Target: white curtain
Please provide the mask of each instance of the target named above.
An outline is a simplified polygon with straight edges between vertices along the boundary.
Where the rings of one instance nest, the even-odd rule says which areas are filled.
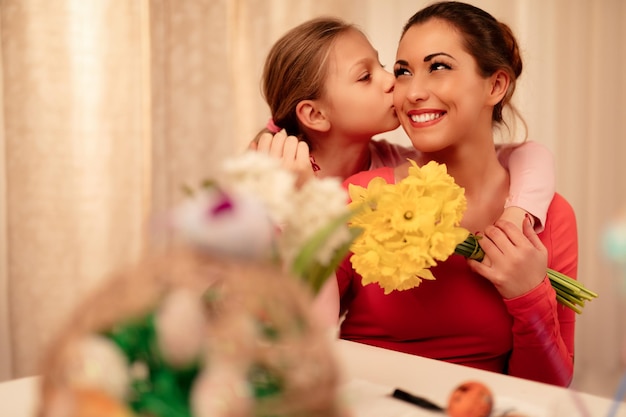
[[[0,110],[0,223],[0,381],[8,379],[12,376],[11,367],[11,362],[12,356],[10,339],[11,335],[9,320],[9,278],[7,264],[8,260],[7,233],[7,202],[6,170],[5,145],[4,112]],[[0,109],[4,109],[4,92],[3,83],[0,83]],[[0,43],[0,79],[4,79],[3,73],[2,56],[2,43]],[[2,32],[2,21],[0,17],[0,35]]]
[[[182,196],[180,188],[211,174],[219,160],[244,148],[270,115],[260,95],[260,78],[264,57],[275,40],[292,26],[317,15],[338,15],[361,26],[379,52],[383,63],[391,69],[402,24],[429,0],[297,0],[0,0],[0,297],[0,380],[36,373],[38,357],[72,306],[110,271],[137,259],[143,252],[168,244],[157,223],[160,216]],[[547,145],[555,154],[558,191],[570,201],[577,213],[580,241],[580,280],[600,294],[578,318],[574,388],[610,396],[624,367],[622,356],[626,331],[622,322],[626,274],[601,256],[601,237],[607,222],[626,206],[626,129],[622,121],[626,115],[626,3],[621,0],[471,0],[511,26],[521,42],[525,68],[515,97],[529,127],[529,138]],[[407,144],[402,130],[382,136]]]
[[[3,373],[15,376],[36,372],[39,355],[55,330],[80,297],[101,279],[102,275],[137,256],[144,246],[143,229],[149,206],[148,148],[150,140],[146,126],[148,119],[148,67],[146,2],[3,0],[1,4],[3,149],[2,174],[2,242],[3,272],[1,329],[9,336],[1,339]]]

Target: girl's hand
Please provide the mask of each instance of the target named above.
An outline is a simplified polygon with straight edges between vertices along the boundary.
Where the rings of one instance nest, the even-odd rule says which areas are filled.
[[[260,152],[263,152],[282,160],[282,166],[287,169],[296,174],[297,178],[296,183],[299,187],[315,175],[310,162],[308,145],[304,141],[300,141],[294,136],[287,136],[285,129],[273,135],[269,133],[262,134],[257,142],[250,145],[250,149],[254,149]]]
[[[536,220],[534,216],[530,215],[527,211],[519,207],[512,206],[505,208],[499,220],[505,220],[510,222],[514,224],[521,230],[523,230],[523,222],[530,218],[533,227]]]
[[[312,312],[315,319],[323,326],[335,329],[339,323],[340,302],[339,291],[336,275],[333,272],[315,296],[312,307]]]
[[[522,232],[511,222],[499,220],[493,225],[486,228],[480,243],[486,255],[482,263],[472,260],[468,261],[471,269],[492,282],[504,299],[513,298],[525,294],[540,284],[546,275],[548,254],[547,250],[534,231],[529,218],[523,222]]]

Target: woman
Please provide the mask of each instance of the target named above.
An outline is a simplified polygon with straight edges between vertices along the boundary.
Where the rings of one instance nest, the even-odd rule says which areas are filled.
[[[396,77],[394,103],[400,122],[420,155],[417,161],[420,165],[433,161],[446,164],[448,171],[465,190],[467,208],[461,225],[467,229],[484,231],[481,244],[488,258],[483,264],[454,255],[433,269],[436,280],[411,290],[393,292],[387,295],[376,285],[364,286],[347,259],[337,272],[342,312],[346,312],[340,331],[341,338],[562,386],[570,385],[573,369],[575,312],[556,303],[555,293],[546,274],[546,266],[575,278],[577,270],[577,238],[575,217],[570,205],[557,193],[549,206],[544,230],[537,236],[528,220],[521,231],[511,223],[499,219],[509,192],[509,175],[499,163],[493,143],[493,129],[504,123],[503,110],[511,107],[511,99],[523,67],[516,40],[509,28],[481,9],[461,2],[440,2],[419,11],[405,25],[398,48],[394,72]],[[373,177],[382,177],[391,184],[409,175],[407,164],[394,168],[384,168],[351,176],[346,183],[366,186]]]

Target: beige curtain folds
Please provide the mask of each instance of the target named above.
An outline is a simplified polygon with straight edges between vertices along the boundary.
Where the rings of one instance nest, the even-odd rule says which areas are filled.
[[[6,154],[6,144],[4,124],[4,112],[0,110],[0,381],[8,379],[12,377],[12,369],[11,360],[12,356],[10,338],[11,336],[9,314],[9,279],[7,263],[8,259],[7,216]],[[4,80],[3,71],[3,58],[1,37],[2,33],[2,14],[0,14],[0,80]],[[3,83],[0,82],[0,109],[4,109],[4,92]]]
[[[232,50],[233,13],[234,3],[227,0],[150,0],[149,5],[151,50],[152,56],[149,64],[152,76],[151,87],[152,105],[151,114],[153,167],[151,171],[152,187],[153,218],[156,223],[152,242],[159,247],[166,245],[169,238],[160,223],[169,208],[183,197],[183,186],[198,186],[201,179],[213,175],[217,166],[224,157],[233,153],[238,145],[235,138],[237,126],[245,116],[239,113],[233,103],[235,99],[233,85],[238,82],[232,74],[233,63]]]
[[[144,220],[149,209],[149,167],[151,142],[147,128],[148,51],[146,47],[147,2],[94,0],[84,1],[2,0],[2,23],[4,146],[5,217],[7,282],[4,305],[8,307],[9,338],[0,341],[11,362],[8,367],[15,377],[35,373],[39,355],[53,332],[83,293],[91,288],[108,271],[135,258],[143,248]]]

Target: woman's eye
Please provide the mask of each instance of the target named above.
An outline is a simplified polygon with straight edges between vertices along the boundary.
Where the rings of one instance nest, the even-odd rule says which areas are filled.
[[[371,74],[369,73],[367,73],[363,75],[357,80],[360,81],[367,81],[371,79]]]
[[[452,68],[448,65],[444,63],[438,62],[434,62],[430,65],[429,69],[431,73],[432,72],[446,69],[450,69]]]
[[[407,68],[399,67],[398,68],[394,68],[394,76],[397,78],[403,75],[410,75],[410,73]]]

